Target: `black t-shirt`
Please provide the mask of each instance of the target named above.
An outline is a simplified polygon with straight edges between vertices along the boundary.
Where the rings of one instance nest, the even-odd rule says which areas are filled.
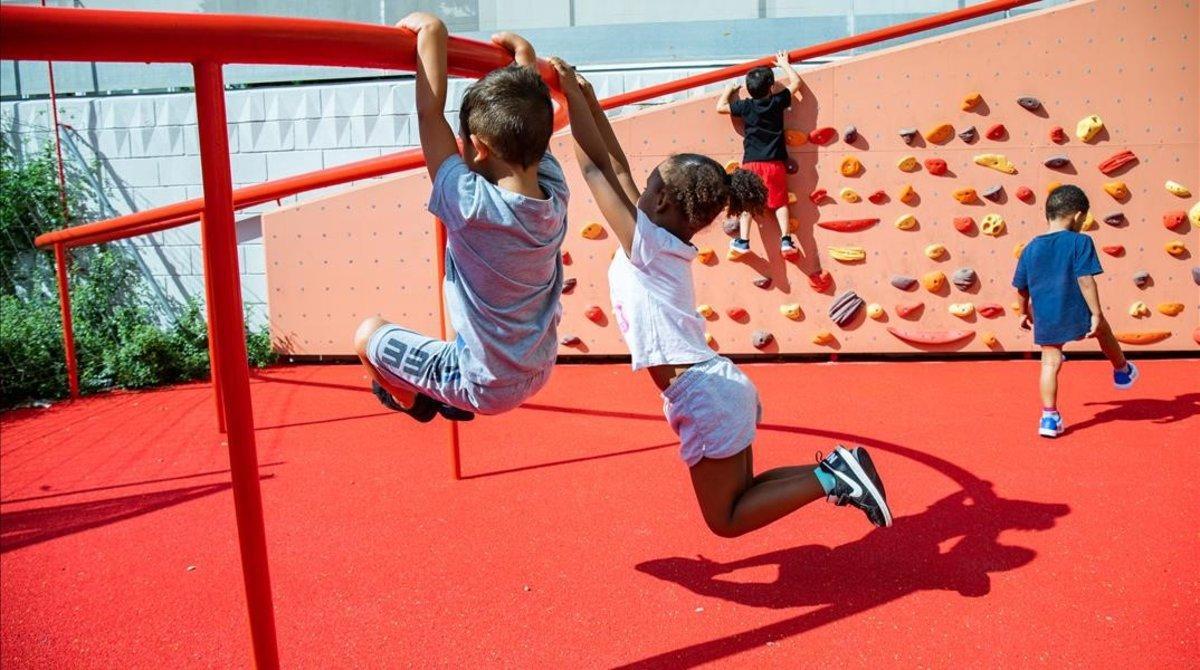
[[[789,158],[783,137],[784,123],[784,110],[791,105],[792,93],[786,88],[777,93],[761,98],[739,99],[730,103],[731,115],[744,119],[744,151],[743,162],[762,161],[785,161]]]

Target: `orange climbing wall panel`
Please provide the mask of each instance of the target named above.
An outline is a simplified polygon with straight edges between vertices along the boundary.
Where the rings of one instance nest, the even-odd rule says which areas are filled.
[[[1146,3],[1101,0],[1075,3],[805,71],[805,89],[786,117],[790,129],[837,128],[839,138],[828,145],[791,147],[798,169],[788,184],[799,199],[791,208],[804,256],[794,264],[779,257],[773,221],[751,234],[753,253],[734,263],[724,258],[728,239],[718,221],[694,241],[717,252],[715,262],[694,267],[698,302],[716,308],[709,329],[723,353],[755,353],[750,335],[761,328],[776,336],[767,353],[1022,351],[1033,347],[1011,310],[1014,248],[1043,230],[1045,186],[1052,181],[1078,184],[1088,192],[1096,219],[1122,211],[1127,224],[1094,229],[1095,246],[1124,245],[1124,256],[1099,255],[1106,271],[1099,280],[1106,313],[1117,331],[1171,331],[1169,339],[1135,349],[1194,350],[1200,292],[1191,275],[1200,254],[1200,236],[1189,223],[1172,233],[1161,224],[1164,212],[1189,209],[1200,196],[1200,9],[1195,1]],[[266,215],[265,219],[272,330],[282,351],[299,354],[348,354],[354,324],[373,312],[428,333],[436,333],[432,219],[424,212],[429,178],[417,172]],[[565,136],[551,143],[573,183],[566,276],[579,280],[574,292],[563,296],[562,334],[578,335],[583,344],[561,350],[565,354],[623,354],[627,352],[611,319],[599,325],[583,317],[590,304],[610,312],[605,270],[617,243],[611,235],[587,241],[578,232],[600,216],[581,179]],[[711,155],[722,163],[742,157],[737,123],[714,112],[711,96],[621,118],[614,127],[640,177],[673,152],[692,151]],[[899,291],[888,282],[894,274],[915,277],[937,269],[949,276],[963,266],[974,269],[980,280],[969,290]],[[829,304],[847,289],[885,308],[886,318],[876,322],[861,312],[842,328],[829,321]],[[973,124],[981,137],[971,145],[956,136],[940,146],[919,139],[907,147],[898,130],[913,126],[923,133],[942,122],[952,124],[956,133]],[[890,335],[888,326],[919,332],[969,330],[973,336],[951,345],[915,346]],[[989,212],[1003,216],[1007,231],[998,237],[956,231],[953,219],[970,215],[978,226]],[[907,155],[946,160],[948,173],[903,172],[895,166]],[[1004,186],[1002,201],[959,204],[951,193],[967,186],[981,192],[994,185]],[[819,221],[878,217],[880,223],[862,232],[840,233],[814,226]],[[1097,164],[1126,148],[1140,160],[1110,178],[1097,171]],[[1076,122],[1091,113],[1102,117],[1106,129],[1088,144],[1075,137]],[[1001,317],[950,315],[949,304],[1004,305]],[[976,165],[974,155],[1003,153],[1018,169],[1011,175]],[[818,265],[833,275],[833,288],[817,294],[804,276]],[[830,246],[861,246],[866,260],[848,264],[830,258]],[[1101,185],[1116,178],[1127,182],[1132,195],[1122,203],[1105,194]],[[866,168],[856,177],[842,177],[837,166],[851,154]],[[1190,187],[1194,195],[1181,199],[1163,188],[1168,178]],[[794,322],[779,313],[784,303],[799,303],[805,316]],[[1164,244],[1181,239],[1190,250],[1179,259],[1165,253]],[[925,307],[908,318],[897,317],[896,305],[920,301]],[[1166,301],[1184,303],[1182,314],[1167,317],[1155,308]],[[923,254],[928,244],[944,244],[948,255],[936,262]],[[904,232],[892,224],[905,213],[917,217],[918,227]],[[1152,316],[1134,319],[1127,312],[1134,301],[1146,302]],[[1071,159],[1066,168],[1046,169],[1044,159],[1061,153]],[[970,92],[982,93],[983,103],[967,113],[960,102]],[[857,190],[863,202],[848,205],[837,196],[844,186]],[[1030,112],[1016,103],[1018,96],[1037,96],[1043,107]],[[1065,128],[1070,140],[1058,146],[1048,136],[1055,124]],[[905,184],[914,187],[918,197],[910,206],[896,197]],[[987,129],[1002,122],[1008,131],[1000,141],[985,138]],[[750,318],[736,322],[725,315],[732,306],[746,308]],[[816,206],[806,196],[821,187],[833,197]],[[847,145],[840,133],[849,124],[858,127],[859,139]],[[832,332],[835,340],[822,346],[811,341],[818,331]],[[1034,191],[1032,204],[1014,197],[1021,185]],[[1143,270],[1153,279],[1142,289],[1132,276]],[[866,198],[878,189],[889,195],[881,205]],[[766,290],[752,284],[762,276],[773,280]]]

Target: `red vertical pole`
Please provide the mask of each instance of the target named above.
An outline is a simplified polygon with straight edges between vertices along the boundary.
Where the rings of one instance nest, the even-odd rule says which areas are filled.
[[[224,404],[220,390],[219,358],[216,353],[217,339],[215,335],[218,316],[214,308],[213,285],[214,277],[205,243],[208,236],[204,230],[206,226],[205,217],[201,216],[200,221],[205,294],[207,335],[211,382],[212,384],[219,432],[223,434],[227,433]]]
[[[70,223],[66,192],[64,163],[62,155],[60,131],[60,125],[58,116],[56,96],[56,88],[52,61],[47,61],[49,89],[49,98],[52,115],[55,138],[55,145],[57,160],[61,206],[63,214],[63,225],[66,226]],[[41,0],[41,6],[45,7],[45,0]]]
[[[214,337],[220,388],[226,415],[229,454],[241,558],[255,663],[259,669],[278,669],[279,663],[258,470],[244,330],[244,321],[237,256],[228,251],[236,246],[226,114],[221,65],[209,62],[194,63],[195,88],[205,207],[202,231],[207,285],[211,287],[212,312],[220,316],[210,327]]]
[[[76,400],[79,396],[79,385],[69,287],[67,269],[67,260],[66,251],[62,243],[54,245],[57,280],[60,303],[60,309],[63,331],[63,339],[69,386],[70,398]]]
[[[435,290],[438,296],[440,331],[440,337],[444,340],[449,340],[449,333],[446,320],[445,297],[443,287],[445,276],[445,257],[447,240],[445,226],[441,221],[435,219],[437,271],[438,276]],[[448,421],[449,431],[448,437],[450,446],[453,475],[455,480],[461,480],[461,460],[460,451],[459,428],[457,421]]]

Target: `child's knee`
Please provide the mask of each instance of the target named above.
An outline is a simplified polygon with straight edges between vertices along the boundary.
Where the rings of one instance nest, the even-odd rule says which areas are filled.
[[[389,322],[377,316],[372,316],[364,320],[359,326],[355,333],[354,339],[354,343],[356,351],[361,358],[366,358],[367,347],[371,337],[377,330]]]
[[[1041,360],[1042,367],[1058,368],[1062,362],[1062,353],[1060,349],[1049,347],[1042,349]]]

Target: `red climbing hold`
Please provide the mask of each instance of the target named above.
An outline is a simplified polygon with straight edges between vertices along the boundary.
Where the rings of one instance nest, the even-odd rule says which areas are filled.
[[[976,312],[986,318],[993,318],[1001,316],[1005,313],[1005,308],[1001,305],[997,303],[984,303],[976,307]]]
[[[808,275],[808,281],[811,288],[818,292],[822,292],[829,288],[832,284],[832,275],[827,271],[822,270]]]
[[[870,219],[860,219],[846,220],[826,221],[818,222],[818,226],[826,229],[838,232],[854,232],[863,230],[872,226],[879,222],[879,218],[872,218]]]
[[[573,262],[569,251],[563,251],[561,255],[562,257],[562,261],[564,265],[569,265]]]
[[[872,203],[877,205],[887,203],[888,197],[886,191],[881,189],[876,191],[868,196],[868,200]]]
[[[1124,254],[1125,249],[1123,245],[1106,245],[1102,247],[1102,251],[1114,257],[1119,256]]]
[[[924,345],[931,345],[952,344],[969,338],[974,335],[974,331],[968,330],[928,331],[912,331],[888,326],[888,331],[897,338],[913,344]]]
[[[580,337],[573,335],[566,335],[561,338],[560,342],[561,346],[570,347],[578,346],[582,341]]]
[[[923,302],[917,302],[913,303],[902,303],[896,305],[895,310],[898,316],[902,318],[908,318],[920,311],[923,307]]]
[[[828,198],[828,193],[826,189],[816,189],[810,193],[809,198],[813,204],[819,204],[823,201]]]
[[[1049,133],[1049,137],[1052,142],[1059,144],[1066,143],[1069,138],[1065,130],[1060,126],[1054,126]]]
[[[986,138],[993,140],[1001,140],[1005,138],[1007,134],[1007,130],[1003,124],[996,124],[989,128],[986,133]]]
[[[772,279],[768,277],[760,277],[753,280],[753,284],[758,288],[766,290],[770,288],[772,284]]]
[[[956,217],[954,220],[954,228],[961,233],[968,234],[975,228],[975,222],[973,218],[968,216],[969,217]]]
[[[809,134],[809,139],[811,143],[819,145],[824,145],[834,140],[838,135],[837,131],[831,127],[824,127],[812,130]]]
[[[590,305],[585,312],[585,317],[596,323],[601,323],[604,319],[604,311],[597,305]]]
[[[1138,160],[1137,156],[1132,151],[1126,150],[1113,155],[1099,164],[1098,169],[1106,175],[1110,175],[1121,168]]]
[[[563,280],[562,293],[570,293],[576,287],[577,283],[577,278],[567,278]]]
[[[731,307],[726,312],[727,316],[735,321],[747,319],[749,315],[747,310],[741,307]]]
[[[1168,229],[1174,231],[1182,227],[1188,221],[1187,212],[1183,211],[1172,211],[1163,215],[1163,225]]]
[[[1024,202],[1028,203],[1032,203],[1034,199],[1034,192],[1028,186],[1020,186],[1015,193],[1015,197]]]
[[[924,160],[924,165],[927,171],[932,175],[942,175],[946,173],[948,169],[946,161],[938,158],[929,158]]]

